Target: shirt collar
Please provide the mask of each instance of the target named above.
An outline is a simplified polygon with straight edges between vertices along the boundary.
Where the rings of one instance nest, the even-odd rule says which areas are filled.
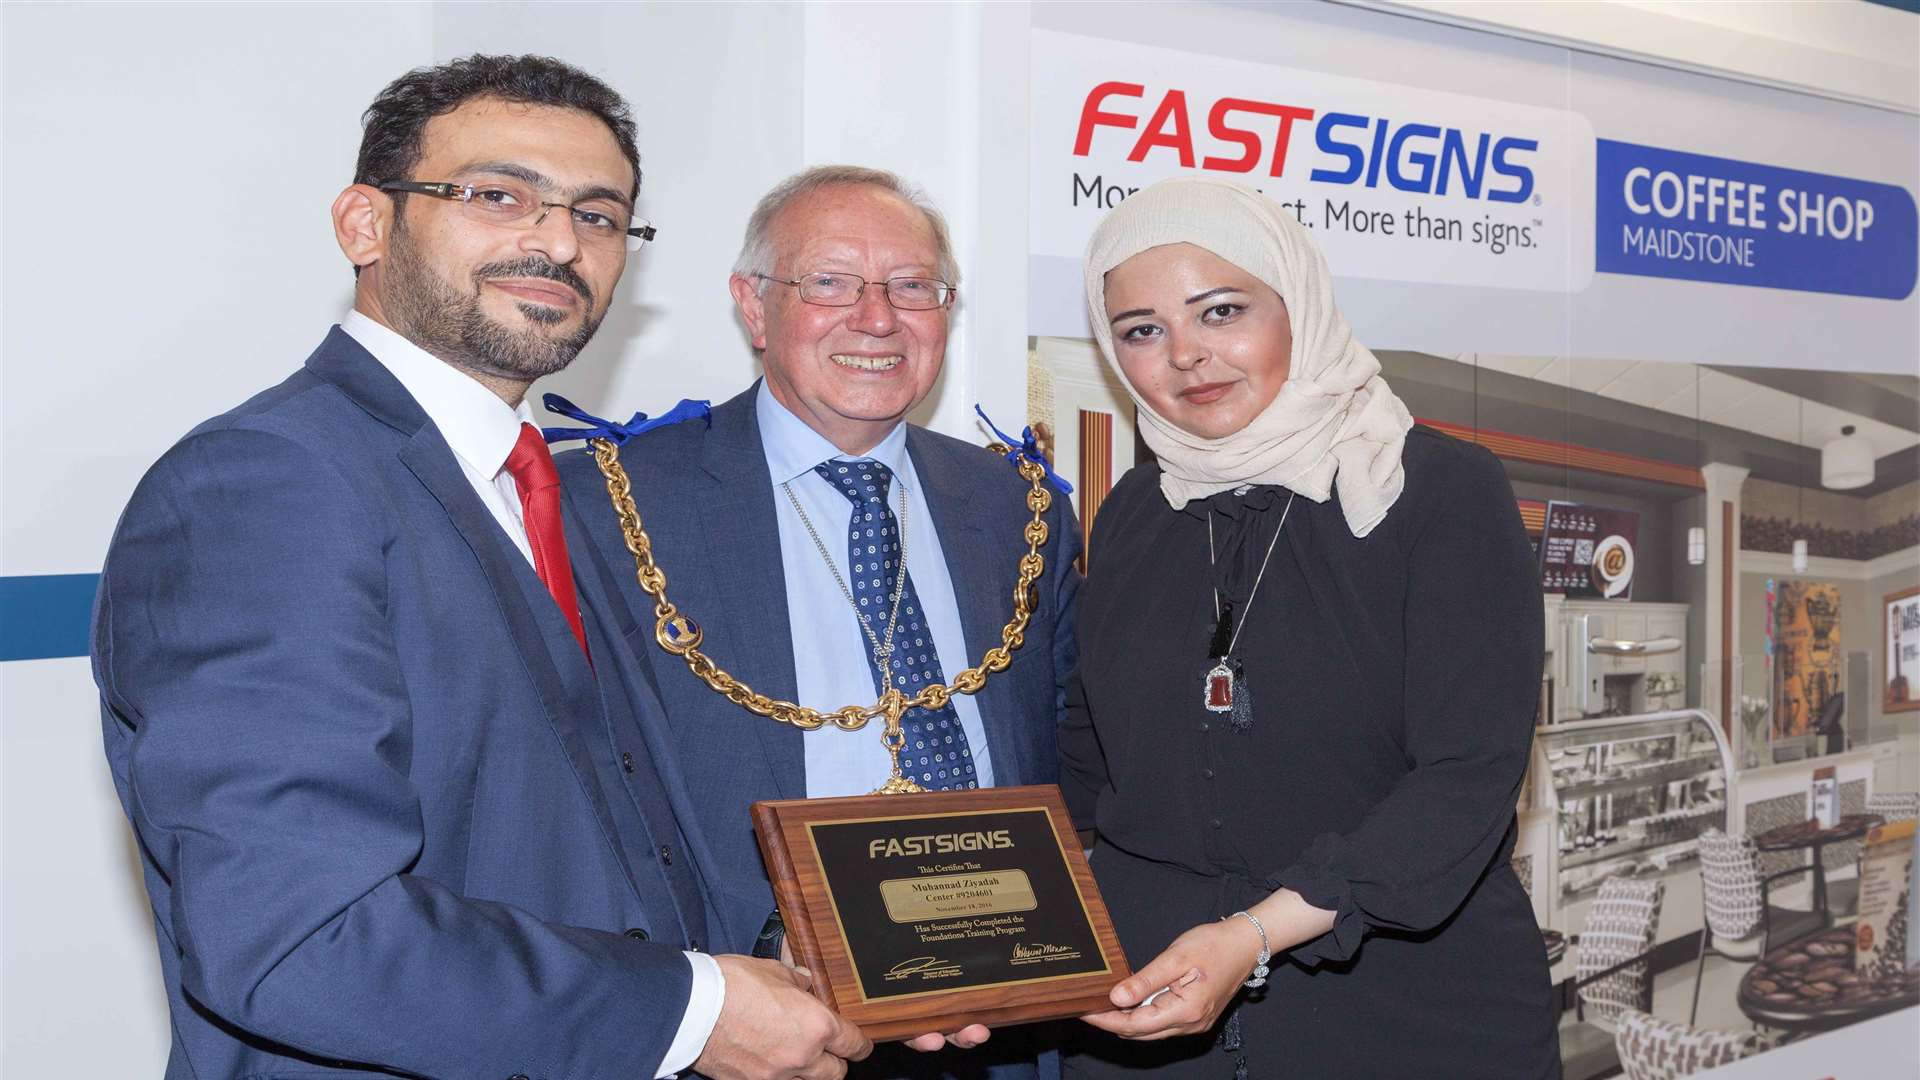
[[[1207,497],[1189,500],[1180,511],[1205,521],[1210,513],[1216,513],[1235,520],[1250,514],[1262,514],[1283,502],[1281,495],[1292,495],[1291,491],[1279,485],[1263,484],[1244,484],[1239,487],[1219,492]]]
[[[900,482],[906,475],[906,422],[898,422],[882,441],[864,455],[847,455],[776,400],[763,378],[756,394],[756,411],[764,452],[774,484],[786,483],[811,473],[815,466],[829,460],[875,460],[886,466]]]
[[[533,412],[524,399],[517,407],[511,407],[483,384],[436,357],[392,329],[353,309],[341,320],[340,328],[365,348],[401,383],[439,430],[457,456],[484,476],[497,478],[520,436],[521,423],[534,423]]]

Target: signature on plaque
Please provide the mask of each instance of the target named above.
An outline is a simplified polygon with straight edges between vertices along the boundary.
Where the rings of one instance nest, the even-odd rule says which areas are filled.
[[[917,975],[923,979],[934,979],[958,976],[964,972],[960,964],[932,957],[916,957],[896,964],[886,973],[885,978],[889,981],[895,981]]]
[[[1081,954],[1079,949],[1061,945],[1033,943],[1016,943],[1013,947],[1010,962],[1015,965],[1077,959]]]

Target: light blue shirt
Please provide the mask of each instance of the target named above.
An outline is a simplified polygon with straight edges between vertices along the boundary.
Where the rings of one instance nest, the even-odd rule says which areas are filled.
[[[926,497],[906,447],[906,423],[900,423],[863,458],[846,455],[779,403],[763,381],[756,396],[757,419],[774,492],[799,703],[824,711],[875,701],[869,644],[848,599],[782,486],[786,484],[820,537],[834,568],[848,581],[846,541],[854,506],[839,490],[812,470],[827,460],[876,460],[895,476],[887,504],[898,516],[903,489],[907,506],[903,534],[906,563],[946,681],[974,661],[967,648],[953,586]],[[868,794],[890,775],[891,758],[880,742],[879,719],[855,733],[828,726],[804,734],[806,791],[809,798]],[[994,782],[991,755],[976,702],[970,695],[957,694],[951,699],[971,749],[979,785],[986,788]],[[885,638],[885,616],[873,620],[874,635]]]

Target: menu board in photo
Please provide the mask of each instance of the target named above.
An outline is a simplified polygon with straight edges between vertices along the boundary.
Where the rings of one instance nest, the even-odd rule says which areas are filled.
[[[1885,657],[1882,673],[1882,712],[1888,713],[1920,709],[1920,586],[1887,595],[1883,600],[1886,618],[1884,637]]]
[[[1559,501],[1548,502],[1539,547],[1543,591],[1574,597],[1630,600],[1636,554],[1639,514],[1635,511]]]
[[[1811,819],[1822,829],[1832,829],[1839,823],[1838,785],[1835,767],[1828,766],[1815,769],[1810,790]]]
[[[1920,942],[1909,932],[1916,915],[1916,901],[1920,901],[1920,890],[1916,890],[1916,846],[1915,821],[1909,820],[1880,825],[1869,832],[1861,854],[1859,917],[1856,926],[1855,970],[1862,976],[1894,975],[1920,965]]]

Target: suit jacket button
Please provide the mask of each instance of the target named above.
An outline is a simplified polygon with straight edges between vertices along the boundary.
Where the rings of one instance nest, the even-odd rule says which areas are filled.
[[[529,1080],[526,1074],[520,1074],[516,1073],[508,1080]]]
[[[625,936],[637,940],[648,940],[649,936],[645,930],[640,928],[631,928],[624,931]]]
[[[666,845],[660,845],[659,852],[663,864],[672,865],[672,853],[670,847]]]
[[[631,774],[635,772],[635,764],[631,753],[627,752],[622,752],[621,757],[622,768],[625,772]]]

